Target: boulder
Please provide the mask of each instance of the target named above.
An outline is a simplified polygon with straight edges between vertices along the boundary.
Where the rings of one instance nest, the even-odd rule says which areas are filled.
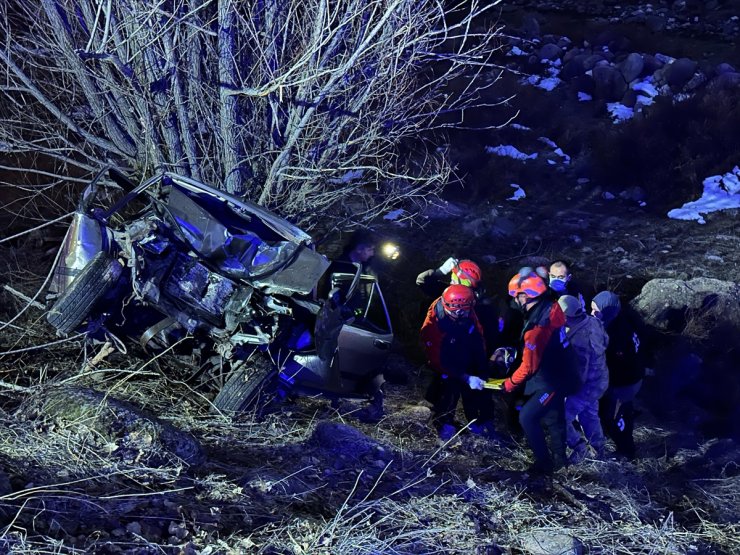
[[[619,70],[613,66],[606,66],[603,65],[593,68],[593,77],[595,85],[595,93],[597,98],[612,102],[621,100],[627,90],[627,84]]]
[[[540,60],[548,60],[552,61],[562,57],[563,51],[557,44],[549,43],[544,45],[540,48],[538,53]]]
[[[680,332],[699,337],[705,337],[718,327],[732,326],[736,328],[740,328],[740,287],[738,283],[709,278],[695,278],[687,281],[672,279],[653,279],[645,284],[641,292],[631,303],[633,307],[642,317],[647,324],[664,331]]]
[[[709,85],[713,90],[723,90],[732,91],[740,88],[740,72],[725,72],[712,79]]]
[[[681,90],[691,79],[693,77],[698,65],[697,62],[688,58],[679,58],[672,63],[667,65],[664,69],[664,76],[667,84],[674,90]]]
[[[638,77],[642,73],[645,63],[641,54],[632,52],[625,59],[618,64],[618,67],[627,83],[629,83]]]

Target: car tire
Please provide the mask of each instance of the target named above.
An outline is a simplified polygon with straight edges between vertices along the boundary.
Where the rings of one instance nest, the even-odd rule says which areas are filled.
[[[248,410],[254,407],[270,393],[275,389],[277,373],[270,361],[262,357],[254,357],[233,371],[217,395],[213,402],[212,412],[230,415]]]
[[[110,258],[106,253],[101,251],[97,253],[56,301],[47,315],[47,321],[62,334],[67,335],[80,325],[90,313],[96,303],[107,294],[119,278],[123,270],[122,265],[116,260]]]

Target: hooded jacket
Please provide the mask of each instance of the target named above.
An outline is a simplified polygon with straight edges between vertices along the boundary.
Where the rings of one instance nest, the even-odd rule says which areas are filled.
[[[644,378],[645,373],[643,356],[640,350],[640,337],[637,330],[637,326],[633,323],[628,312],[622,309],[618,296],[614,293],[607,291],[602,291],[594,297],[593,301],[601,312],[604,325],[609,338],[609,345],[606,352],[607,363],[609,370],[609,387],[621,387],[633,385]]]
[[[577,316],[567,318],[566,336],[574,350],[578,364],[580,379],[583,384],[577,395],[580,398],[597,401],[605,392],[609,383],[609,372],[606,359],[606,353],[609,339],[600,320],[592,316],[583,313]]]

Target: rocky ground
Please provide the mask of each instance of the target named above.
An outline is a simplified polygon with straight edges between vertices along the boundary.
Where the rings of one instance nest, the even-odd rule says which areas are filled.
[[[390,380],[385,417],[371,425],[354,417],[362,403],[297,397],[268,407],[263,415],[245,414],[233,420],[209,414],[209,384],[191,384],[177,361],[114,354],[96,367],[83,366],[82,346],[74,341],[0,358],[0,553],[270,553],[738,553],[739,455],[735,439],[737,416],[730,407],[738,400],[735,335],[718,327],[717,312],[683,311],[694,319],[673,330],[654,318],[655,375],[648,377],[639,402],[638,461],[589,460],[546,481],[528,475],[529,453],[514,430],[498,443],[465,432],[443,445],[428,423],[430,412],[423,395],[427,379],[414,338],[428,301],[413,286],[414,275],[454,254],[481,261],[489,290],[498,293],[517,268],[561,256],[573,261],[577,279],[587,290],[613,289],[630,300],[655,278],[675,279],[664,298],[689,303],[680,285],[693,278],[712,278],[737,287],[739,239],[736,212],[709,213],[706,225],[666,218],[667,210],[699,196],[701,176],[723,162],[717,158],[676,161],[680,172],[699,179],[678,180],[665,166],[646,174],[638,172],[665,163],[647,138],[664,128],[665,120],[646,118],[622,128],[613,125],[602,98],[582,104],[568,81],[551,91],[521,85],[521,78],[544,70],[546,64],[526,58],[501,80],[501,92],[518,91],[508,110],[485,116],[503,121],[520,108],[519,127],[452,135],[449,147],[461,176],[440,201],[418,209],[416,226],[380,221],[375,231],[401,245],[402,258],[379,267],[399,340],[387,373]],[[502,17],[510,22],[515,44],[531,50],[569,38],[560,57],[609,29],[616,64],[631,53],[663,54],[703,61],[714,70],[723,62],[739,67],[735,2],[522,2],[507,3]],[[4,283],[32,295],[53,257],[53,234],[37,234],[3,250]],[[55,340],[38,310],[32,307],[1,332],[3,350]],[[626,146],[654,156],[622,173],[610,153]],[[522,152],[540,154],[536,159],[515,160],[486,153],[486,147],[512,143]],[[25,303],[16,296],[3,292],[1,321],[8,321]],[[514,182],[527,192],[524,199],[510,202]],[[569,164],[541,137],[546,137],[570,156]],[[601,16],[599,21],[579,19],[579,13]]]

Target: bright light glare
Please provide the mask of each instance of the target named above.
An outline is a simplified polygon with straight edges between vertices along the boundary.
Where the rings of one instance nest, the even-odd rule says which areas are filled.
[[[385,243],[382,247],[383,256],[391,260],[396,260],[400,255],[400,251],[398,246],[392,243]]]

